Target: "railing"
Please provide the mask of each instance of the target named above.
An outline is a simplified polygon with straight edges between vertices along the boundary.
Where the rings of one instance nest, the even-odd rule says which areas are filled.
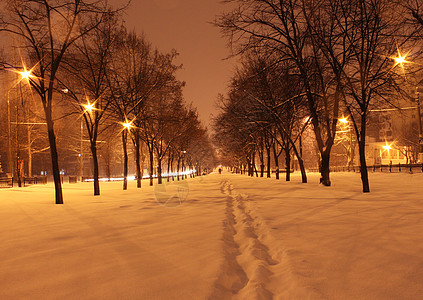
[[[34,184],[47,184],[47,176],[35,176],[33,177],[24,177],[23,180],[24,186]]]
[[[279,169],[279,173],[286,173],[287,171],[287,169],[285,168],[281,168],[283,169]],[[276,169],[271,169],[271,173],[276,173]],[[290,173],[294,173],[294,169],[290,169]],[[262,171],[258,170],[256,171],[259,173]],[[265,174],[267,171],[264,171]]]
[[[36,176],[32,177],[22,177],[21,180],[21,185],[22,183],[24,187],[25,186],[36,184],[47,184],[47,176]],[[16,184],[16,180],[12,177],[4,177],[0,178],[0,188],[8,187],[12,187]]]
[[[0,188],[7,187],[13,187],[13,178],[11,177],[3,177],[1,178],[0,179]]]
[[[73,184],[77,183],[78,179],[78,177],[76,176],[69,176],[68,179],[69,183],[73,183]]]
[[[397,164],[379,165],[375,165],[367,168],[370,170],[374,172],[380,171],[381,172],[407,172],[411,173],[416,172],[423,172],[423,164]]]
[[[367,166],[368,171],[373,172],[378,172],[397,173],[406,172],[410,173],[419,172],[423,172],[423,163],[415,164],[403,164],[397,163],[399,164],[379,164]],[[360,166],[337,166],[335,167],[330,167],[330,172],[360,172]],[[319,172],[319,169],[315,168],[309,168],[307,172]]]

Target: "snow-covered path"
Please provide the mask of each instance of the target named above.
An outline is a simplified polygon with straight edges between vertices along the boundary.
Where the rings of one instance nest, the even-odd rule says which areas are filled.
[[[91,184],[64,184],[65,205],[53,205],[53,190],[51,185],[24,188],[0,189],[0,299],[422,299],[423,289],[423,174],[370,174],[372,193],[362,195],[358,174],[344,173],[332,174],[333,186],[329,188],[318,185],[318,174],[309,174],[309,184],[301,184],[297,173],[290,183],[263,178],[253,178],[225,173],[190,179],[179,185],[175,183],[159,188],[144,186],[138,191],[132,181],[128,191],[121,191],[119,182],[101,184],[102,196],[92,197]]]

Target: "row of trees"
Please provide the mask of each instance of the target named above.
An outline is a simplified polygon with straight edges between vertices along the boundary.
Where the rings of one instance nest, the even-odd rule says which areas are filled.
[[[94,186],[94,195],[100,195],[98,150],[99,136],[112,133],[116,130],[120,131],[123,146],[124,176],[123,188],[127,190],[128,162],[128,140],[132,141],[135,152],[138,187],[141,187],[142,170],[141,163],[143,149],[147,148],[150,164],[150,185],[153,181],[153,167],[156,162],[159,183],[162,183],[162,165],[166,157],[169,172],[176,163],[178,172],[181,162],[189,160],[190,166],[200,171],[214,155],[205,130],[198,120],[196,111],[184,103],[182,93],[184,83],[177,80],[175,74],[180,67],[174,63],[177,52],[163,53],[153,48],[145,38],[127,30],[124,26],[120,14],[122,9],[112,10],[105,1],[58,1],[54,0],[46,1],[22,0],[7,2],[5,12],[1,17],[1,30],[13,38],[20,52],[21,59],[18,64],[6,58],[5,67],[20,74],[20,81],[28,83],[33,94],[37,95],[42,105],[47,128],[53,175],[56,190],[55,197],[57,205],[63,203],[58,155],[54,122],[62,117],[53,107],[59,100],[67,106],[68,117],[83,118],[89,141],[93,164]]]
[[[410,85],[409,80],[416,70],[404,69],[407,60],[418,61],[421,49],[421,19],[419,9],[423,3],[413,0],[399,2],[383,0],[290,0],[286,1],[264,0],[252,0],[246,1],[230,0],[237,7],[231,12],[220,16],[215,23],[228,38],[235,55],[242,55],[242,65],[233,77],[229,94],[224,100],[223,110],[217,121],[217,131],[229,135],[235,144],[233,149],[248,162],[252,161],[253,147],[264,147],[268,154],[272,148],[276,160],[281,150],[289,160],[291,150],[297,158],[302,172],[303,183],[307,181],[302,160],[300,136],[309,122],[312,128],[320,158],[321,183],[330,186],[330,154],[335,141],[338,120],[343,112],[347,113],[352,123],[359,147],[360,167],[363,192],[370,192],[365,155],[366,135],[369,111],[376,108],[396,107],[395,99],[415,97],[408,93]],[[260,159],[263,151],[259,149]],[[236,122],[239,126],[230,126]]]
[[[283,64],[275,64],[271,57],[263,57],[258,53],[247,55],[233,77],[230,87],[230,91],[227,98],[221,96],[220,105],[222,112],[215,120],[216,139],[219,144],[220,149],[224,149],[227,158],[233,157],[230,152],[236,151],[235,157],[237,161],[236,166],[242,169],[246,166],[250,175],[254,174],[254,168],[257,154],[260,165],[260,172],[262,177],[266,168],[268,177],[270,177],[272,156],[275,164],[276,178],[279,179],[279,159],[283,153],[285,160],[286,180],[290,180],[291,152],[297,156],[303,182],[307,182],[304,164],[301,153],[302,149],[298,147],[303,132],[308,124],[305,102],[301,99],[294,100],[300,92],[300,85],[295,76],[292,76]],[[231,139],[231,144],[219,141]]]

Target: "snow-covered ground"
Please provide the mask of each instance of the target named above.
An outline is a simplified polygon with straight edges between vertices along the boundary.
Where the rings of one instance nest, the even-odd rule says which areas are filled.
[[[371,194],[362,194],[359,173],[332,173],[332,187],[328,188],[318,184],[318,174],[310,173],[308,185],[300,183],[299,174],[294,174],[292,182],[277,181],[273,178],[253,178],[225,173],[214,174],[160,187],[150,187],[145,184],[140,191],[136,189],[135,182],[130,182],[128,191],[121,191],[121,182],[101,183],[102,196],[92,197],[92,183],[64,184],[64,205],[54,205],[52,184],[0,190],[0,299],[359,299],[423,299],[423,174],[370,174]]]

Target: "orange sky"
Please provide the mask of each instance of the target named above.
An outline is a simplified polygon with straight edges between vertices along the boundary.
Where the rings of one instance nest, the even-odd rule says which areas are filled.
[[[224,60],[231,52],[226,48],[227,40],[221,37],[219,29],[210,24],[214,19],[215,15],[228,10],[228,5],[222,4],[220,0],[133,0],[124,18],[129,29],[134,29],[140,33],[144,32],[147,39],[161,51],[168,51],[174,48],[180,53],[177,63],[183,65],[183,69],[178,72],[178,78],[186,82],[184,94],[185,99],[188,103],[192,102],[198,109],[200,117],[205,125],[209,124],[211,115],[216,113],[215,101],[219,93],[225,93],[227,84],[234,66],[233,60]]]

